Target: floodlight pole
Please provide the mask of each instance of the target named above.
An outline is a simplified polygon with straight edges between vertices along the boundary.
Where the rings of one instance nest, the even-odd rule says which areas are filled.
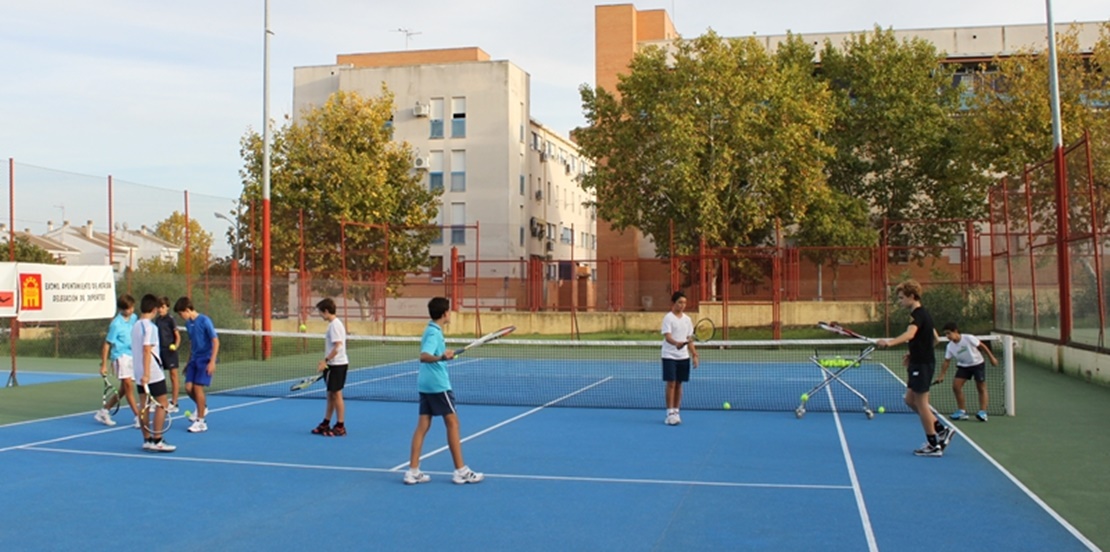
[[[262,331],[272,331],[272,311],[271,252],[271,173],[271,140],[269,87],[270,83],[270,35],[269,0],[265,0],[264,12],[264,57],[263,80],[263,119],[262,194],[263,207],[262,236]],[[264,335],[262,341],[262,359],[270,359],[272,350],[272,336]]]
[[[1068,246],[1068,200],[1066,170],[1060,110],[1058,69],[1054,19],[1051,0],[1046,0],[1047,32],[1048,42],[1050,99],[1053,134],[1053,152],[1057,216],[1057,234],[1056,238],[1059,294],[1060,343],[1065,344],[1070,341],[1072,325],[1071,282],[1070,258]]]

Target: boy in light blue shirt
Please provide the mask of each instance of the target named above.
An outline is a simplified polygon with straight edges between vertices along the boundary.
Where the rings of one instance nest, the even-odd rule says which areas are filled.
[[[484,475],[473,471],[464,463],[461,446],[459,422],[455,406],[455,401],[445,362],[455,357],[453,351],[447,349],[442,327],[449,321],[450,301],[443,297],[435,297],[428,304],[430,319],[422,337],[419,356],[420,366],[417,383],[420,398],[418,423],[413,435],[410,456],[410,467],[403,477],[404,484],[413,485],[430,481],[430,476],[419,469],[420,459],[423,443],[434,416],[443,416],[448,443],[455,468],[452,480],[456,484],[479,483],[484,479]]]
[[[119,383],[117,394],[109,398],[107,403],[94,416],[95,420],[108,426],[116,425],[109,411],[122,399],[126,399],[135,418],[136,428],[138,421],[138,410],[133,392],[134,386],[134,371],[132,355],[131,338],[132,329],[137,319],[134,313],[135,299],[127,293],[117,299],[117,314],[110,323],[101,354],[100,375],[106,378],[109,362]]]

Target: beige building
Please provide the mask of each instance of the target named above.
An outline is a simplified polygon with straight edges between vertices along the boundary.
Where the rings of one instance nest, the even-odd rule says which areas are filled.
[[[573,142],[530,118],[530,74],[509,61],[493,60],[479,48],[450,49],[338,55],[335,64],[294,68],[294,116],[325,102],[331,94],[341,90],[377,96],[383,83],[395,96],[396,109],[392,123],[395,140],[409,142],[417,153],[412,164],[430,188],[443,190],[439,224],[444,227],[442,238],[432,246],[433,272],[448,267],[452,247],[463,260],[482,260],[476,267],[469,264],[467,278],[476,276],[499,283],[526,279],[529,261],[543,261],[543,272],[550,281],[560,279],[560,266],[546,261],[587,262],[596,258],[597,234],[594,210],[586,206],[594,197],[581,188],[580,175],[589,169]],[[499,298],[519,304],[523,297]]]

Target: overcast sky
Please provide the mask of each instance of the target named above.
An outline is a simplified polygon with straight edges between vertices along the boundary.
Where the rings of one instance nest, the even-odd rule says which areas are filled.
[[[194,0],[171,2],[152,0],[0,0],[2,69],[0,73],[0,158],[15,157],[16,162],[95,176],[109,175],[134,183],[234,198],[239,188],[239,140],[249,128],[260,128],[262,118],[263,0]],[[397,29],[410,29],[409,49],[478,46],[497,59],[508,59],[532,75],[532,117],[563,133],[583,122],[577,87],[593,82],[594,2],[582,0],[424,0],[393,1],[341,0],[271,0],[271,116],[279,119],[291,109],[293,67],[334,63],[336,54],[403,50],[406,36]],[[725,36],[869,30],[874,24],[898,29],[1044,23],[1046,3],[1032,0],[934,0],[930,2],[779,0],[666,0],[635,2],[639,10],[664,8],[670,12],[680,34],[691,38],[711,28]],[[1055,0],[1056,22],[1110,20],[1110,4],[1105,0]]]

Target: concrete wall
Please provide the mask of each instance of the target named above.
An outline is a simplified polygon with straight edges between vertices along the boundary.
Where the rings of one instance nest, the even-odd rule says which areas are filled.
[[[1017,342],[1016,353],[1021,356],[1049,366],[1054,370],[1090,382],[1106,385],[1110,385],[1110,355],[1101,354],[1091,351],[1037,341],[1019,338],[1015,338]]]

